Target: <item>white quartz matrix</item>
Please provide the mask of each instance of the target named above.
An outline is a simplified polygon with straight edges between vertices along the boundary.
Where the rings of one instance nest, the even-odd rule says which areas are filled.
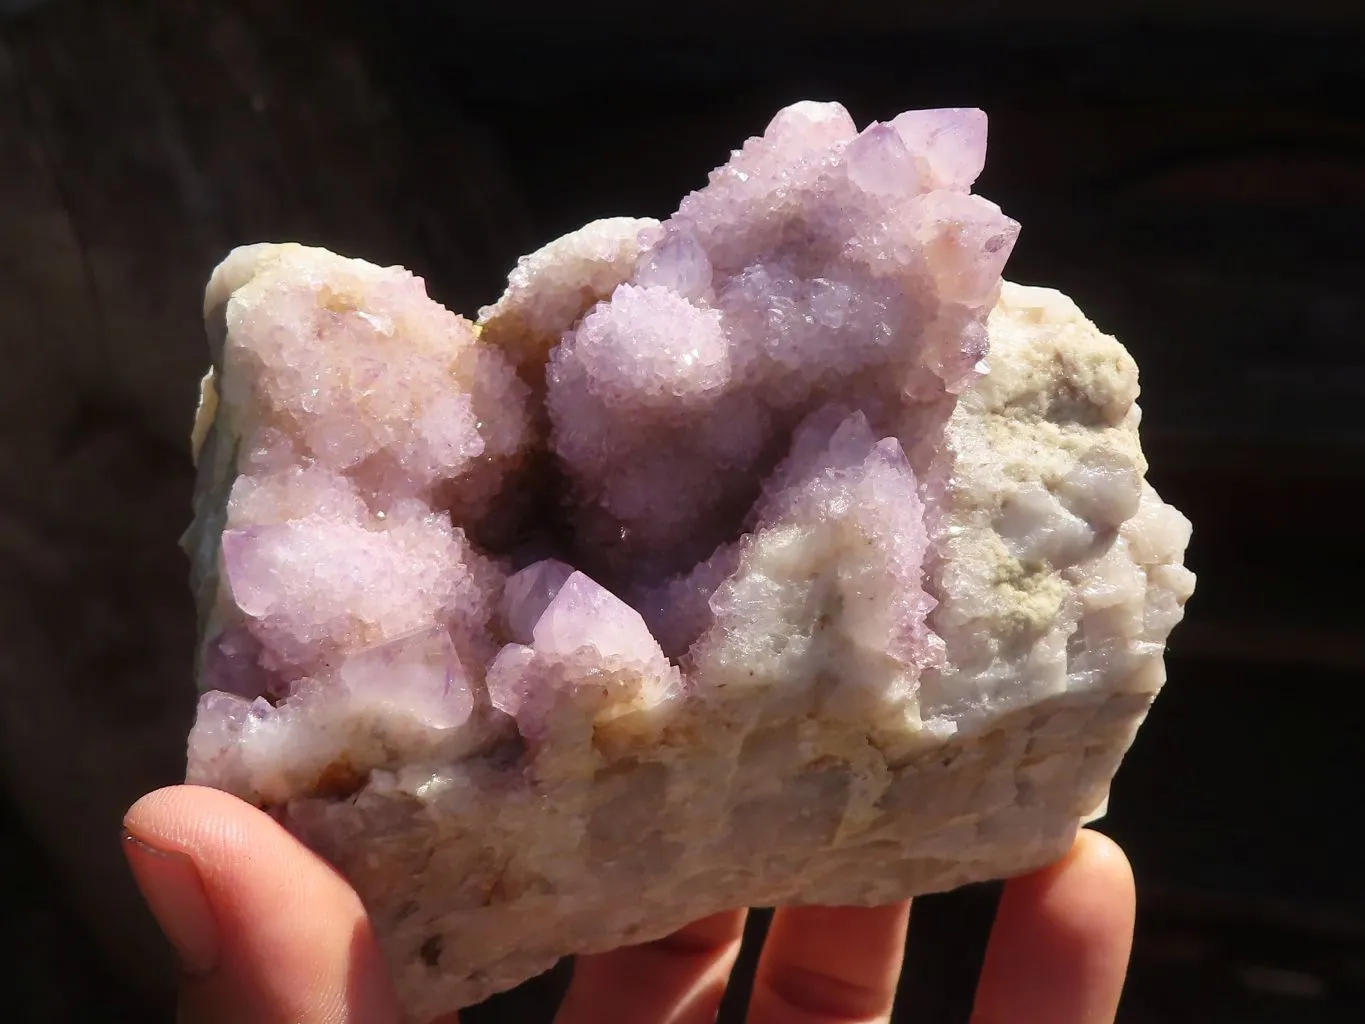
[[[214,272],[206,303],[214,359],[194,436],[201,480],[188,536],[201,621],[199,714],[189,744],[189,780],[224,788],[268,809],[348,876],[370,910],[412,1022],[480,1000],[573,955],[659,937],[697,917],[738,905],[875,904],[1029,870],[1062,855],[1080,823],[1101,812],[1113,773],[1163,680],[1163,645],[1194,585],[1181,561],[1191,527],[1145,483],[1134,360],[1058,292],[1001,283],[1019,226],[970,190],[985,161],[986,116],[977,110],[912,111],[860,131],[838,103],[800,103],[783,110],[666,220],[599,220],[521,260],[503,297],[472,323],[436,304],[413,274],[291,244],[239,248]]]

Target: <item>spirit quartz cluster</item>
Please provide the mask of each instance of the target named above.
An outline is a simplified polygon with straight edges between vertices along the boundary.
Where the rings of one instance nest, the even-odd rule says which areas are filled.
[[[1182,561],[1190,524],[1145,484],[1134,360],[1058,292],[1001,283],[1019,226],[970,190],[985,161],[986,117],[977,110],[912,111],[860,131],[839,104],[802,102],[783,110],[666,220],[599,220],[521,260],[503,297],[472,323],[436,304],[413,274],[290,244],[239,248],[214,272],[206,302],[213,358],[195,434],[200,477],[189,547],[201,620],[199,712],[189,744],[189,777],[262,805],[347,874],[370,911],[412,1020],[423,1020],[516,984],[566,956],[652,939],[722,907],[800,903],[874,904],[1028,870],[1060,856],[1080,823],[1102,811],[1111,777],[1163,680],[1163,645],[1194,585]]]

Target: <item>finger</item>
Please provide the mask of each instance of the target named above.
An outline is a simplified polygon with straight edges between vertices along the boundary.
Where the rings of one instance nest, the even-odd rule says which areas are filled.
[[[556,1024],[713,1024],[742,941],[746,911],[722,912],[698,921],[662,939],[598,955],[579,957],[575,964],[573,978],[556,1019]]]
[[[774,914],[756,973],[748,1018],[749,1024],[872,1024],[889,1021],[902,963],[910,906],[907,902],[878,908],[799,907],[778,909]]]
[[[363,906],[343,878],[263,812],[227,794],[198,786],[173,786],[139,799],[125,817],[125,853],[148,903],[181,957],[185,973],[181,991],[181,1020],[187,1024],[387,1024],[398,1021],[395,998]]]
[[[1118,846],[1098,832],[1082,831],[1068,856],[1053,866],[1006,883],[996,916],[978,988],[972,1024],[1111,1024],[1115,1019],[1131,950],[1135,915],[1135,889],[1130,865]]]

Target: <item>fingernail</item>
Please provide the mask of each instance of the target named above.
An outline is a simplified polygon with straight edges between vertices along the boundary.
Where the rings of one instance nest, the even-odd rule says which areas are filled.
[[[180,957],[184,971],[193,974],[207,973],[216,966],[218,955],[217,925],[201,877],[192,859],[182,852],[157,848],[125,829],[123,834],[125,854],[135,878],[153,915]]]

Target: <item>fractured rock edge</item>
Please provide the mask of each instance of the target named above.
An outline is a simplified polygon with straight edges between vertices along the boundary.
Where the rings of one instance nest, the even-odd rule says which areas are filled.
[[[937,525],[933,627],[947,644],[949,669],[922,677],[915,726],[872,741],[866,724],[769,720],[748,734],[731,708],[693,708],[650,749],[626,745],[546,794],[518,771],[486,762],[404,766],[376,772],[351,799],[332,801],[301,795],[282,811],[289,827],[341,868],[372,914],[409,1020],[421,1021],[516,985],[562,957],[658,938],[691,920],[732,906],[807,903],[871,905],[1031,870],[1063,855],[1079,825],[1102,811],[1110,780],[1162,683],[1164,643],[1194,585],[1181,563],[1190,525],[1143,482],[1146,466],[1138,444],[1137,368],[1120,344],[1097,329],[1059,292],[1006,284],[990,322],[989,373],[963,394],[947,430],[956,463]],[[231,412],[216,404],[210,379],[195,436],[201,471],[197,523],[188,536],[205,627],[217,604],[216,537],[233,472]],[[215,277],[205,308],[221,339],[221,306],[237,287],[299,247],[255,247],[237,252]],[[517,281],[483,326],[496,336],[499,314],[516,313]],[[576,233],[539,265],[572,263]],[[611,290],[609,273],[583,290],[599,295]],[[523,323],[518,335],[524,352],[537,351]],[[630,262],[608,245],[608,262]]]

